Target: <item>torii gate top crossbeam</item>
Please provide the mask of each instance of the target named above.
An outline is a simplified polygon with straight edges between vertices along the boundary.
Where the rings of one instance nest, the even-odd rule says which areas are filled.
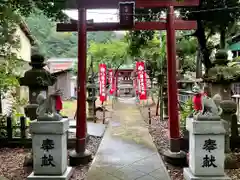
[[[65,5],[65,9],[76,9],[80,8],[93,9],[117,9],[119,5],[119,2],[123,2],[128,1],[129,3],[129,0],[67,0]],[[163,7],[173,6],[177,7],[194,6],[198,6],[199,4],[199,0],[132,0],[130,1],[135,2],[135,7],[138,8],[144,8]]]

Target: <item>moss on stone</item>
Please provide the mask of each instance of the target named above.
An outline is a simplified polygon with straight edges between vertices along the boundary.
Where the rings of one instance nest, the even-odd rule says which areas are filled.
[[[208,74],[203,77],[205,82],[223,83],[228,83],[235,82],[240,80],[240,66],[228,66],[228,55],[227,51],[223,50],[220,50],[216,53],[214,63],[213,61],[214,67],[210,68],[208,72]]]
[[[208,71],[208,76],[203,78],[205,79],[203,80],[210,82],[220,82],[222,83],[227,82],[231,82],[235,81],[235,82],[240,80],[240,67],[238,66],[228,67],[230,66],[216,66],[212,68]]]

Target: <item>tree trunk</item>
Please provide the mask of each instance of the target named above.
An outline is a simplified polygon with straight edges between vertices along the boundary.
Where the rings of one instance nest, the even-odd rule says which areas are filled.
[[[197,19],[197,29],[195,34],[198,40],[198,41],[202,55],[203,57],[202,59],[204,66],[205,64],[206,72],[205,71],[206,75],[208,71],[212,66],[212,64],[210,60],[210,53],[208,48],[207,47],[207,41],[205,33],[205,31],[202,21],[203,20]]]
[[[0,92],[0,114],[2,114],[2,96]]]
[[[157,116],[159,115],[158,111],[159,113],[160,98],[161,92],[161,79],[159,78],[161,78],[158,74],[158,79],[157,79],[159,87],[158,86],[159,89],[157,99],[156,113],[156,117]]]
[[[225,49],[226,43],[225,39],[226,41],[226,28],[225,30],[224,28],[220,30],[220,47],[221,49]]]
[[[160,101],[160,88],[162,87],[159,87],[159,91],[157,101],[156,112],[156,116],[160,115],[158,114]]]
[[[149,76],[151,85],[151,89],[153,89],[153,76],[151,76],[153,75]],[[151,95],[151,97],[153,104],[157,104],[156,103],[154,99],[153,93],[150,93]],[[148,91],[150,92],[150,90]]]
[[[163,105],[164,107],[163,98],[163,83],[160,88],[160,93],[159,91],[160,95],[160,98],[158,99],[161,99],[160,104],[160,119],[163,120],[164,116],[164,112]]]
[[[201,52],[200,48],[198,48],[197,54],[197,58],[196,62],[197,60],[196,67],[196,78],[202,78],[202,59]]]

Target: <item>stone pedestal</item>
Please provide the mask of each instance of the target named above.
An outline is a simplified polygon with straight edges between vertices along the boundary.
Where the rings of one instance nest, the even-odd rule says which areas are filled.
[[[65,118],[59,121],[38,121],[36,120],[30,123],[30,131],[32,135],[33,160],[33,172],[29,175],[27,179],[30,180],[34,179],[41,180],[67,180],[71,177],[72,173],[72,168],[67,166],[68,159],[67,158],[67,131],[69,128],[69,120]]]
[[[224,126],[226,132],[225,137],[225,169],[236,169],[238,168],[237,164],[237,158],[232,155],[230,147],[230,134],[232,139],[236,138],[236,135],[234,138],[234,132],[237,132],[238,135],[237,128],[238,128],[237,123],[234,118],[235,115],[236,117],[237,106],[235,102],[231,100],[223,100],[220,104],[222,111],[221,118],[223,119],[221,120]],[[232,123],[234,123],[233,125],[232,127]],[[233,135],[232,133],[233,131]]]
[[[94,110],[95,110],[94,107],[95,102],[97,98],[93,97],[89,97],[88,99],[87,97],[88,107],[88,115],[87,120],[90,121],[95,121],[96,119],[95,113]]]
[[[187,180],[230,180],[230,178],[225,175],[224,170],[224,162],[225,158],[224,149],[224,142],[225,130],[222,123],[219,118],[213,117],[212,120],[208,117],[201,117],[202,121],[193,119],[187,121],[187,129],[189,132],[189,168],[184,168],[184,178]]]

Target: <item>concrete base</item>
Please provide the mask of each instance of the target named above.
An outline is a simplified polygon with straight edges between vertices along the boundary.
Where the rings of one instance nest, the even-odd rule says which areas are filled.
[[[204,176],[194,176],[191,172],[189,168],[184,168],[184,173],[183,171],[184,179],[187,180],[231,180],[231,178],[229,178],[229,177],[225,175],[226,176],[217,176],[213,177],[212,175],[212,177]]]
[[[77,166],[81,164],[85,164],[89,163],[92,159],[92,156],[90,151],[86,150],[84,151],[86,152],[78,153],[74,150],[70,152],[69,155],[69,162],[70,166]]]
[[[178,152],[172,152],[169,150],[168,150],[163,153],[164,157],[164,160],[170,164],[174,165],[175,166],[182,166],[180,167],[186,166],[187,162],[186,157],[186,153],[182,151]]]
[[[34,175],[34,172],[31,173],[27,178],[27,180],[69,180],[71,177],[73,173],[73,168],[71,167],[67,167],[67,169],[63,175],[56,176],[50,175],[52,176],[48,175]]]

